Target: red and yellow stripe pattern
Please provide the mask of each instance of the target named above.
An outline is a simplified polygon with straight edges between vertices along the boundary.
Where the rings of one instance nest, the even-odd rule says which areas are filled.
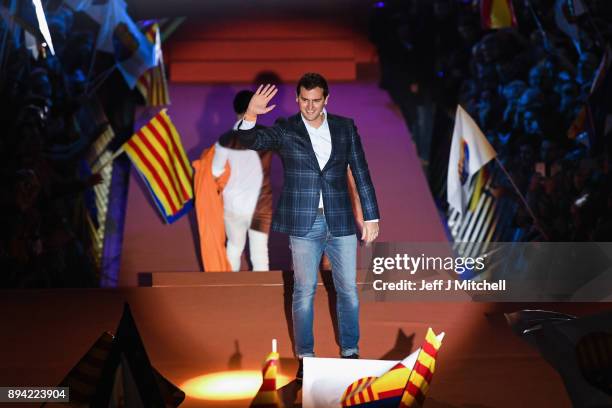
[[[373,400],[374,398],[371,387],[372,384],[378,377],[371,376],[362,378],[352,383],[345,391],[342,397],[342,406],[350,406],[355,405],[368,400]]]
[[[426,337],[425,341],[422,346],[403,393],[399,408],[410,407],[420,407],[423,403],[435,369],[437,354],[441,346],[441,341],[437,339],[436,335],[431,328],[429,328]]]
[[[279,354],[273,351],[267,356],[262,369],[263,382],[258,392],[251,403],[251,407],[268,407],[272,408],[281,407],[276,388],[276,383],[278,370]]]
[[[342,407],[365,408],[378,408],[415,407],[422,403],[434,371],[437,352],[441,344],[432,329],[429,327],[423,346],[418,352],[415,364],[412,369],[407,367],[410,356],[394,366],[380,377],[365,377],[358,380],[348,386],[342,397],[341,402]]]
[[[123,148],[145,180],[164,218],[170,223],[182,215],[193,197],[193,171],[185,152],[179,135],[165,109],[156,115],[124,144]]]
[[[136,85],[137,88],[143,96],[146,106],[160,106],[169,105],[170,101],[167,82],[163,60],[161,53],[161,42],[159,38],[160,34],[159,25],[155,22],[147,30],[145,34],[147,38],[152,44],[156,44],[156,48],[159,49],[159,54],[158,65],[149,69],[138,78]]]
[[[402,395],[405,386],[410,374],[410,370],[401,361],[383,375],[379,377],[366,377],[359,380],[349,386],[343,395],[342,404],[343,407],[355,407],[374,402],[390,399],[398,398]]]

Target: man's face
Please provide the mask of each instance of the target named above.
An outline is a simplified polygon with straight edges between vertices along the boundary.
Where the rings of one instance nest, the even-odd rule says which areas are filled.
[[[307,121],[315,121],[320,118],[324,107],[326,105],[328,97],[324,97],[324,92],[322,88],[316,87],[310,90],[307,90],[301,86],[299,95],[297,96],[297,100],[301,113]]]

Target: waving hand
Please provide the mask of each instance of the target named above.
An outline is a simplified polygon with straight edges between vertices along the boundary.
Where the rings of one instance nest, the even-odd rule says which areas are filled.
[[[250,120],[255,120],[257,115],[261,114],[265,114],[269,112],[274,109],[277,105],[273,105],[267,106],[270,101],[276,94],[278,90],[275,85],[266,84],[265,87],[261,84],[253,96],[250,101],[245,115],[245,119]]]

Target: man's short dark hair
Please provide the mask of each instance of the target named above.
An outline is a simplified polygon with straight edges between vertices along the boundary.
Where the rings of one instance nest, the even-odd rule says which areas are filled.
[[[235,96],[233,102],[233,107],[236,114],[241,114],[245,113],[248,107],[249,103],[251,99],[255,92],[248,90],[240,90]]]
[[[326,79],[321,75],[317,73],[305,73],[300,79],[297,84],[296,89],[296,95],[300,95],[300,88],[303,87],[307,90],[311,90],[317,87],[322,88],[324,97],[327,97],[329,93],[328,85]]]

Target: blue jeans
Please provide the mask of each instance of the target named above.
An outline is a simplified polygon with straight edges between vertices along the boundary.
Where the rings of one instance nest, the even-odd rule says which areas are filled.
[[[314,356],[313,319],[313,308],[314,296],[316,291],[319,266],[323,252],[329,257],[332,267],[332,277],[337,296],[337,317],[341,350],[341,356],[347,356],[358,353],[359,329],[359,303],[356,282],[356,258],[357,242],[355,234],[349,236],[333,237],[329,232],[324,215],[319,214],[316,219],[310,231],[303,237],[290,236],[290,245],[292,254],[294,273],[294,283],[292,309],[294,337],[296,350],[296,355],[300,358]]]

